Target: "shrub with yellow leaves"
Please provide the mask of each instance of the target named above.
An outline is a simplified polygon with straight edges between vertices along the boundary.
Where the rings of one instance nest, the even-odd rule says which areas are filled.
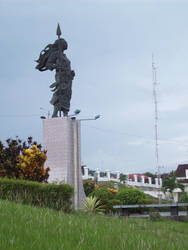
[[[5,146],[0,140],[0,178],[5,178],[23,179],[36,181],[43,182],[47,182],[48,176],[49,168],[44,169],[44,163],[46,159],[46,152],[42,149],[42,145],[34,141],[32,137],[28,137],[26,141],[23,141],[17,137],[15,139],[7,138]]]
[[[45,169],[44,164],[46,160],[46,154],[40,150],[37,146],[38,145],[33,144],[31,148],[26,148],[22,154],[18,156],[18,161],[17,166],[20,170],[20,174],[22,179],[28,180],[42,182],[47,182],[48,176],[49,178],[49,173],[48,173],[50,169],[48,168]]]

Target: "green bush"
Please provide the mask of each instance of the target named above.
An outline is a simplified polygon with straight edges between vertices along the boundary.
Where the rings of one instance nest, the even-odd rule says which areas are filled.
[[[99,188],[101,189],[94,190],[91,194],[90,192],[90,196],[94,196],[101,200],[109,200],[114,199],[114,196],[116,196],[109,191],[105,189]]]
[[[95,190],[91,193],[90,194],[89,196],[96,197],[99,199],[104,208],[106,213],[112,212],[114,211],[113,206],[113,205],[117,205],[121,203],[120,202],[119,199],[117,202],[116,196],[118,195],[114,194],[113,194],[109,191],[105,189],[100,188],[100,189]]]
[[[3,199],[22,203],[37,206],[44,207],[48,207],[53,209],[62,210],[67,212],[71,210],[71,197],[73,194],[73,187],[67,184],[63,184],[59,185],[55,184],[44,184],[36,182],[21,180],[12,179],[0,178],[0,198]]]
[[[117,193],[117,197],[116,198],[121,201],[121,204],[124,205],[142,204],[148,203],[147,197],[144,192],[143,192],[140,190],[136,188],[127,188]]]
[[[95,190],[89,194],[89,196],[96,197],[100,200],[105,210],[105,213],[114,213],[119,211],[118,209],[114,209],[113,206],[118,205],[125,205],[144,204],[151,204],[156,203],[159,201],[158,200],[146,194],[142,191],[136,188],[131,188],[125,187],[127,188],[122,189],[115,194],[109,191],[108,185],[104,185],[99,187],[99,189]],[[139,212],[148,211],[147,207],[143,209],[137,208],[136,209],[132,209],[129,211],[134,212]]]
[[[94,191],[95,185],[94,181],[92,180],[84,180],[83,183],[85,194],[87,196],[92,192]]]
[[[108,205],[109,210],[114,213],[119,212],[119,209],[116,209],[112,207],[116,205],[121,205],[121,201],[117,199],[113,198],[115,199],[109,200]]]
[[[180,200],[181,203],[188,203],[188,193],[184,192],[182,192]]]
[[[162,221],[163,219],[159,212],[151,212],[149,218],[151,221]]]

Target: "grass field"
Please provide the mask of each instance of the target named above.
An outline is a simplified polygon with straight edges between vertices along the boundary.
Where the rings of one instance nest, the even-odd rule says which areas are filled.
[[[44,250],[75,250],[79,249],[86,250],[112,250],[127,249],[136,250],[149,249],[166,250],[179,249],[181,250],[188,249],[188,223],[182,222],[165,221],[157,222],[153,222],[146,219],[129,219],[114,217],[99,215],[90,215],[81,213],[73,214],[66,214],[48,209],[38,208],[0,200],[0,249],[3,250],[9,249],[18,250],[39,250],[37,249]]]

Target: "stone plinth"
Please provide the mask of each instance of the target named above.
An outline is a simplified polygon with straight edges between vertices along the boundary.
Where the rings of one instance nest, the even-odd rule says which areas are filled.
[[[47,119],[43,120],[43,142],[45,150],[47,150],[47,157],[46,166],[49,166],[51,170],[50,171],[49,182],[63,182],[69,184],[73,186],[75,191],[74,200],[74,206],[76,209],[80,207],[82,201],[85,197],[82,180],[81,167],[81,149],[80,126],[80,121],[73,120],[68,117],[60,117],[56,118]]]

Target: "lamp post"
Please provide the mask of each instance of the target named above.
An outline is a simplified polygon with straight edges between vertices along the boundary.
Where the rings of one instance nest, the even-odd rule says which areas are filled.
[[[74,209],[77,210],[78,210],[79,202],[79,196],[78,198],[79,192],[78,187],[79,189],[79,182],[78,184],[79,178],[78,179],[79,169],[79,147],[78,142],[79,144],[79,140],[78,135],[79,137],[78,129],[79,131],[81,121],[83,121],[96,120],[100,118],[100,115],[96,115],[94,118],[78,119],[77,121],[75,116],[71,117],[73,124],[73,138],[74,156]],[[80,114],[80,109],[79,112]],[[76,116],[76,113],[75,114]]]
[[[73,154],[74,160],[74,209],[77,210],[78,210],[78,179],[78,161],[79,161],[78,157],[79,153],[78,148],[78,124],[75,117],[70,118],[72,119],[73,125],[73,146],[74,150],[73,148],[74,156]]]
[[[70,118],[75,116],[79,114],[81,111],[80,109],[76,109],[73,114],[67,116],[69,117],[70,117]]]
[[[83,119],[79,119],[79,121],[85,121],[92,120],[96,120],[100,118],[100,115],[97,115],[93,118],[89,118]]]
[[[48,117],[48,120],[50,116],[50,110],[47,111],[47,110],[44,108],[43,107],[40,107],[40,110],[43,110],[43,111],[47,112],[47,117]],[[46,119],[46,116],[43,115],[43,116],[40,117],[41,119]],[[43,118],[42,118],[43,117]],[[44,118],[45,117],[45,118]]]

